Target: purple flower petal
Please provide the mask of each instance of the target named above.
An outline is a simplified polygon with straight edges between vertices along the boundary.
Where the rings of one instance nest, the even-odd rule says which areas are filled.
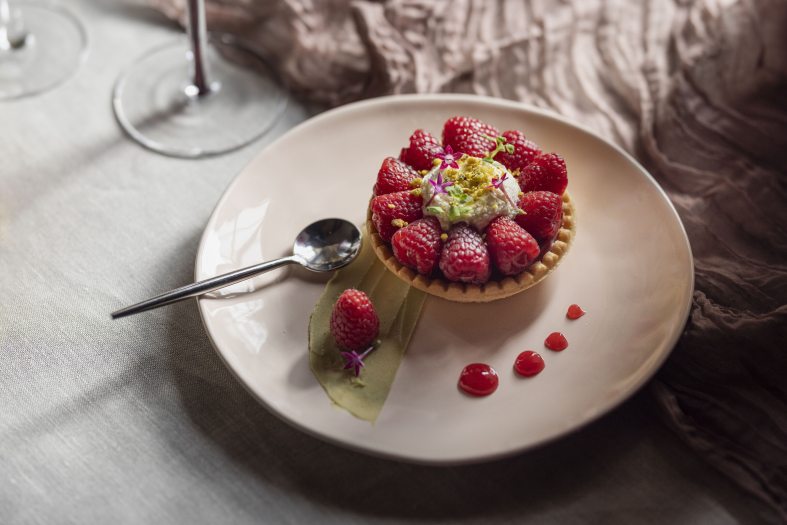
[[[502,177],[499,178],[497,177],[492,178],[490,186],[487,186],[490,188],[495,187],[493,188],[501,189],[501,192],[505,180],[507,180],[508,174],[504,173]]]
[[[432,195],[426,205],[429,206],[436,196],[440,194],[447,194],[447,188],[454,185],[453,181],[444,181],[442,177],[442,173],[438,172],[436,179],[434,178],[428,180],[433,189]]]
[[[363,362],[363,357],[353,350],[352,352],[341,352],[342,357],[345,359],[345,364],[343,368],[345,370],[353,369],[354,374],[357,378],[360,374],[361,369],[365,366]]]
[[[436,157],[442,160],[440,167],[441,171],[449,167],[453,168],[458,169],[457,159],[458,159],[450,145],[447,145],[443,153],[439,153]]]
[[[363,360],[374,348],[374,346],[369,346],[363,353],[359,354],[355,351],[345,352],[341,352],[341,355],[345,360],[344,370],[352,369],[356,377],[360,376],[361,369],[365,367]]]

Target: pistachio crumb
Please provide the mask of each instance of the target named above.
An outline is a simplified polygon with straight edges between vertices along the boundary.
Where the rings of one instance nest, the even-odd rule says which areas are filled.
[[[421,196],[422,194],[422,190],[419,186],[419,188],[416,188],[410,191],[411,194],[415,196]]]
[[[442,233],[440,236],[441,240],[444,242],[446,242],[448,238],[448,234],[446,233]]]

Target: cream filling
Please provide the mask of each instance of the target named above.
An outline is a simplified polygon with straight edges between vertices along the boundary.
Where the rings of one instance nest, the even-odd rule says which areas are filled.
[[[441,170],[438,164],[424,177],[421,187],[424,204],[424,214],[436,217],[444,230],[448,230],[455,223],[466,222],[481,232],[495,218],[502,215],[512,217],[517,214],[520,189],[517,181],[503,165],[495,161],[489,162],[465,155],[457,161],[459,168],[448,168]],[[435,186],[441,176],[445,193]],[[494,187],[492,182],[502,180],[502,186]],[[452,182],[451,186],[446,186],[446,182]]]

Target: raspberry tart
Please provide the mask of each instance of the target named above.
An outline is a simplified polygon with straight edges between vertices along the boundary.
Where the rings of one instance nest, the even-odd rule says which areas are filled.
[[[367,216],[367,226],[375,253],[388,269],[415,288],[449,300],[461,302],[486,302],[514,295],[540,282],[557,266],[569,248],[575,232],[575,211],[567,190],[568,178],[565,161],[557,153],[544,153],[519,130],[500,131],[474,118],[459,116],[446,120],[440,142],[426,130],[416,130],[398,158],[387,157],[379,170]]]

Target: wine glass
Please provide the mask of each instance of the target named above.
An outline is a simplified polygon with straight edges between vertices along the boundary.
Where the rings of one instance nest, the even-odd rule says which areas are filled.
[[[0,100],[18,98],[43,92],[60,84],[76,71],[84,56],[87,40],[85,31],[77,18],[64,8],[44,3],[12,3],[8,0],[0,0]]]
[[[215,155],[237,149],[256,139],[271,127],[281,114],[286,104],[285,93],[269,72],[262,57],[233,37],[227,35],[207,40],[204,0],[188,0],[187,43],[179,42],[155,48],[139,59],[119,78],[114,89],[113,106],[118,122],[132,138],[151,150],[171,156],[193,158]]]

